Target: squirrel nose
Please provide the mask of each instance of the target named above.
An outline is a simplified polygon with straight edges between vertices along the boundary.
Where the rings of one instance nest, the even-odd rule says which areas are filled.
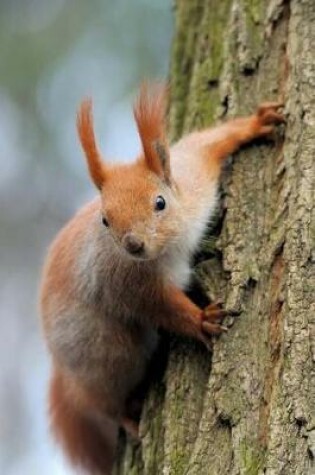
[[[139,254],[138,255],[142,253],[144,249],[144,242],[138,238],[138,237],[131,233],[127,233],[124,237],[123,240],[123,244],[126,249],[129,253],[135,255]]]

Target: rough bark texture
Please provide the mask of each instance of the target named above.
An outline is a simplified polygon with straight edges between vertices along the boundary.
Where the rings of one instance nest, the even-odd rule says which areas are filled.
[[[241,151],[227,167],[223,177],[222,202],[213,236],[205,241],[203,259],[196,267],[202,286],[210,298],[222,297],[228,307],[241,309],[241,313],[227,334],[215,341],[212,356],[194,343],[177,339],[171,341],[171,351],[163,380],[152,389],[145,404],[141,425],[142,442],[140,446],[127,445],[115,473],[122,475],[215,475],[232,474],[303,475],[315,473],[315,419],[314,336],[311,332],[315,313],[315,17],[315,0],[177,0],[175,11],[175,35],[172,54],[171,79],[170,133],[173,141],[189,130],[252,111],[259,101],[285,99],[286,129],[278,134],[274,144],[256,144]]]

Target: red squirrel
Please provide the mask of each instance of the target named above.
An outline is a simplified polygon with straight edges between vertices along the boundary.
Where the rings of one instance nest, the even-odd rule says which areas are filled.
[[[61,231],[51,246],[44,269],[41,290],[40,306],[44,332],[52,358],[53,366],[49,392],[50,418],[53,432],[70,461],[76,466],[92,474],[110,474],[114,458],[118,428],[123,427],[129,432],[137,432],[136,422],[128,417],[127,404],[128,397],[142,380],[151,357],[157,346],[159,328],[194,338],[208,345],[211,335],[218,334],[225,330],[222,321],[226,313],[220,306],[212,303],[204,309],[200,308],[183,293],[188,284],[191,272],[191,257],[196,250],[215,207],[219,176],[224,159],[244,144],[256,138],[269,135],[277,124],[283,122],[283,116],[279,113],[280,103],[274,102],[262,104],[254,115],[244,118],[236,118],[214,128],[194,132],[185,136],[170,148],[167,143],[165,127],[165,94],[160,91],[152,95],[146,86],[142,86],[138,100],[134,107],[134,115],[142,145],[142,152],[133,163],[116,165],[103,161],[94,136],[91,100],[83,101],[77,117],[77,129],[87,161],[90,176],[100,195],[80,210]]]

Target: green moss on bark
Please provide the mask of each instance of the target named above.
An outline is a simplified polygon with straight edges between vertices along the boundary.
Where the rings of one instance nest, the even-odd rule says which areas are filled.
[[[260,474],[264,464],[264,460],[265,454],[258,449],[248,445],[246,440],[242,440],[240,444],[241,459],[242,465],[242,471],[243,475],[258,475]]]

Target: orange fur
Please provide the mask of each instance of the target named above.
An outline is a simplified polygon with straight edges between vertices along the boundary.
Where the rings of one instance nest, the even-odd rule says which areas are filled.
[[[116,434],[110,424],[101,426],[96,423],[88,412],[86,407],[83,412],[76,404],[80,391],[80,387],[71,386],[63,374],[59,371],[55,369],[50,384],[49,403],[52,429],[56,438],[62,445],[73,465],[85,469],[94,474],[105,475],[110,474],[114,458],[115,448]]]
[[[165,125],[165,114],[166,92],[164,88],[156,88],[155,94],[150,94],[147,84],[143,83],[141,87],[139,96],[134,108],[134,115],[142,144],[145,160],[149,169],[158,175],[168,180],[170,176],[170,168],[168,147],[166,142]]]
[[[209,178],[219,176],[221,169],[223,160],[237,150],[243,145],[257,138],[268,136],[274,129],[274,124],[279,124],[284,122],[283,116],[277,111],[283,104],[280,102],[270,102],[266,103],[262,103],[258,108],[256,113],[248,117],[233,119],[223,124],[213,128],[194,132],[180,140],[175,146],[176,148],[180,146],[192,150],[196,153],[200,154],[204,157],[205,172]]]
[[[96,143],[94,131],[92,111],[92,103],[90,99],[85,99],[82,103],[77,116],[77,127],[82,147],[85,153],[91,178],[98,189],[102,189],[106,174],[105,166],[102,162]]]
[[[44,270],[41,293],[41,311],[45,335],[53,360],[54,368],[50,389],[50,415],[53,431],[71,461],[94,474],[110,474],[115,448],[116,429],[119,424],[132,433],[137,433],[137,424],[129,418],[128,401],[143,379],[150,360],[157,347],[159,327],[195,338],[208,346],[212,336],[226,330],[221,324],[226,312],[213,304],[202,310],[185,295],[184,289],[189,283],[191,255],[197,248],[215,206],[216,192],[222,159],[239,148],[243,143],[268,134],[283,118],[277,111],[279,103],[263,104],[253,116],[233,120],[216,128],[190,134],[168,149],[165,137],[163,95],[161,91],[153,99],[149,97],[147,86],[143,86],[134,112],[143,148],[143,156],[131,164],[108,166],[102,162],[95,142],[90,101],[83,102],[78,117],[78,130],[93,182],[101,192],[99,197],[79,211],[58,235],[49,252]],[[140,255],[134,255],[125,244],[130,235],[144,245]],[[161,210],[156,208],[157,198],[163,197],[166,206]],[[102,215],[107,220],[108,228],[102,224]]]

